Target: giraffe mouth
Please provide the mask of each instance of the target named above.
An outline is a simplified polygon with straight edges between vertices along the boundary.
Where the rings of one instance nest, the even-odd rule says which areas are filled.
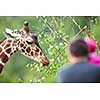
[[[46,66],[50,64],[49,60],[46,58],[44,59],[42,59],[41,64],[42,62],[43,66]]]

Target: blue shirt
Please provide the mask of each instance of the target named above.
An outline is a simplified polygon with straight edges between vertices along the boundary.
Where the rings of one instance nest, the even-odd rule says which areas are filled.
[[[65,65],[61,68],[58,70],[57,77],[57,82],[64,83],[85,83],[96,82],[100,82],[100,67],[94,64],[90,64],[89,62],[82,61],[71,65]]]

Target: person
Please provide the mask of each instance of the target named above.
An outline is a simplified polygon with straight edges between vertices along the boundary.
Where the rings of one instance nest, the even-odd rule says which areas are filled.
[[[57,75],[57,82],[64,83],[83,83],[100,82],[100,67],[98,65],[92,64],[88,62],[88,53],[89,55],[88,47],[84,40],[79,38],[77,39],[73,39],[72,42],[71,40],[68,48],[69,50],[69,59],[72,63],[73,64],[65,65],[61,68],[58,70]]]
[[[97,54],[96,49],[96,41],[93,39],[89,37],[85,37],[84,40],[86,43],[88,47],[89,52],[88,59],[89,62],[95,64],[100,65],[100,56]]]

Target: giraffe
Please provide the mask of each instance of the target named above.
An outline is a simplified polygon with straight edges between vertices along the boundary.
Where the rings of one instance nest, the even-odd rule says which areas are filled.
[[[29,27],[27,32],[27,30],[23,30],[25,29],[23,28],[27,29],[28,25],[28,22],[26,22],[26,24],[25,22],[22,30],[14,30],[14,31],[10,29],[6,28],[5,31],[5,38],[1,41],[0,42],[0,73],[1,73],[4,67],[4,66],[8,61],[11,55],[18,51],[25,56],[27,56],[27,57],[32,59],[43,65],[47,65],[46,66],[49,64],[49,60],[48,59],[45,55],[40,47],[38,42],[37,35],[35,34],[33,34],[29,32]]]

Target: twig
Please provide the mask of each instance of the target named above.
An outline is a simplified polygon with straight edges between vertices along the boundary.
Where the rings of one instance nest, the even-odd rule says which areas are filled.
[[[40,79],[42,79],[50,68],[50,67],[56,60],[59,56],[60,55],[62,54],[60,52],[55,58],[55,59],[48,67],[45,71],[39,78]],[[64,50],[66,48],[64,47],[62,50]]]
[[[80,30],[74,37],[75,39],[78,35],[79,36],[80,33],[82,32],[86,33],[85,32],[84,32],[87,27],[87,25],[85,25],[82,29],[80,26],[72,16],[69,16],[69,17],[78,28]],[[90,37],[90,35],[87,31],[86,34]]]
[[[75,19],[71,16],[69,16],[69,17],[73,22],[79,29],[80,31],[81,29],[80,25],[75,21]]]
[[[87,27],[88,26],[84,26],[74,37],[74,38],[78,37],[80,33],[84,31]]]
[[[43,17],[40,17],[45,24],[47,24],[47,27],[51,30],[52,34],[53,32],[57,34],[60,38],[60,39],[64,40],[62,41],[67,43],[69,42],[65,40],[60,36],[59,35],[57,31],[53,30],[49,23],[44,21]]]

